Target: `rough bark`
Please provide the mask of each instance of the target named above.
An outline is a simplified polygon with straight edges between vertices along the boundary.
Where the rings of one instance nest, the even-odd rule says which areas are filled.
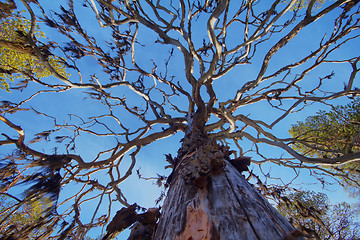
[[[291,226],[269,203],[229,162],[224,160],[224,165],[220,171],[211,171],[207,173],[205,179],[203,173],[199,173],[206,184],[195,184],[199,181],[187,181],[191,178],[184,177],[184,170],[176,166],[174,175],[162,209],[162,214],[156,232],[154,239],[159,240],[172,240],[176,239],[183,240],[218,239],[227,240],[242,239],[246,240],[257,239],[302,239],[297,237],[300,233]],[[196,156],[202,156],[197,149],[197,153],[187,153],[187,163],[195,160]]]

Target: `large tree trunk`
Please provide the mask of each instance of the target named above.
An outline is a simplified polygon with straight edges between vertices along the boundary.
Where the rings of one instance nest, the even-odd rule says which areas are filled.
[[[218,152],[212,150],[207,146],[202,149],[198,149],[192,153],[186,150],[179,154],[182,159],[175,169],[173,178],[166,198],[162,210],[162,214],[156,230],[154,239],[159,240],[194,240],[207,239],[211,240],[218,239],[240,240],[263,239],[275,240],[279,239],[302,239],[297,238],[300,232],[294,229],[269,203],[254,187],[250,185],[237,169],[232,166],[229,162],[222,159],[223,163],[220,169],[209,171],[205,174],[201,172],[204,168],[200,166],[205,162],[214,162],[213,160],[199,159],[207,154],[222,156]],[[189,177],[188,165],[193,165],[196,158],[197,163],[196,166],[197,170],[202,169],[196,177]],[[213,143],[209,144],[204,145],[212,145],[210,148],[219,147],[218,145]]]

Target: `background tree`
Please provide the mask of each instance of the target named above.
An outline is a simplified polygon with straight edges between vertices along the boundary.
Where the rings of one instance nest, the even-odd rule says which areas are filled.
[[[312,7],[319,8],[320,8],[323,3],[326,1],[324,0],[316,0],[315,2],[310,0],[298,0],[295,5],[294,8],[295,9],[299,9],[306,8],[308,7],[310,3],[315,5]]]
[[[48,239],[84,239],[86,235],[104,235],[103,239],[111,239],[127,227],[132,226],[130,240],[140,236],[157,239],[275,239],[300,237],[302,233],[294,229],[261,195],[240,173],[247,171],[249,163],[267,182],[279,178],[278,184],[286,185],[305,170],[326,185],[331,177],[340,176],[322,166],[337,166],[358,161],[359,153],[349,152],[331,157],[311,157],[291,147],[303,143],[301,139],[288,136],[284,129],[289,129],[287,125],[305,109],[310,112],[359,93],[356,80],[360,56],[353,48],[359,44],[359,0],[342,0],[325,2],[318,9],[314,0],[303,6],[301,1],[231,1],[227,0],[181,1],[109,1],[101,0],[69,1],[65,4],[21,0],[21,5],[28,13],[31,25],[26,41],[38,59],[54,77],[40,79],[33,74],[30,82],[21,95],[9,94],[3,102],[0,119],[3,123],[2,148],[11,152],[12,165],[18,170],[5,178],[19,179],[16,185],[4,180],[4,193],[16,195],[26,187],[25,201],[39,194],[49,194],[57,208],[45,218],[55,226],[47,231]],[[135,168],[144,167],[137,172],[144,179],[143,169],[169,166],[172,171],[162,172],[155,178],[169,188],[163,201],[160,216],[158,209],[143,205],[145,197],[129,198]],[[71,79],[64,76],[52,66],[43,46],[54,46],[49,52],[60,57],[71,74]],[[276,175],[266,170],[270,164],[293,169],[294,176]],[[35,40],[35,25],[41,22],[41,31],[57,42],[45,41],[41,44]],[[159,152],[156,158],[150,158],[154,152]],[[340,177],[352,177],[342,173]]]
[[[277,205],[277,209],[297,228],[307,233],[315,239],[359,239],[360,227],[358,223],[355,223],[355,218],[358,216],[359,212],[355,210],[348,204],[344,202],[336,204],[331,204],[326,194],[322,193],[317,193],[310,191],[299,191],[288,194],[283,194],[281,197],[282,201]]]
[[[31,46],[28,42],[27,35],[31,28],[31,24],[29,20],[24,18],[20,12],[15,13],[11,11],[7,14],[3,14],[0,19],[0,88],[9,91],[9,85],[6,80],[14,81],[14,79],[21,79],[21,81],[17,83],[16,87],[21,89],[25,87],[31,77],[34,76],[38,79],[50,76],[51,72],[46,67],[37,56]],[[65,66],[60,59],[50,54],[51,43],[46,45],[39,43],[39,47],[43,53],[48,59],[48,63],[60,74],[65,77],[68,77],[65,71]],[[35,36],[34,40],[43,38],[45,37],[44,33],[40,31],[37,25],[33,31]]]
[[[0,216],[1,226],[0,233],[3,238],[1,239],[6,239],[5,235],[10,238],[17,239],[24,237],[23,239],[35,239],[39,236],[46,234],[48,225],[46,224],[40,224],[45,217],[45,213],[49,207],[50,209],[52,204],[50,199],[44,197],[31,202],[24,202],[21,200],[9,195],[1,195],[0,198],[1,207],[0,205],[1,218]],[[26,232],[25,238],[22,233],[22,232]]]
[[[316,115],[307,117],[305,121],[294,124],[290,130],[291,135],[299,141],[292,147],[304,155],[312,157],[320,157],[329,158],[343,156],[350,153],[359,153],[360,147],[359,137],[360,123],[360,98],[356,98],[350,103],[343,106],[341,105],[332,107],[332,111],[319,111]],[[338,166],[326,168],[338,175],[351,196],[360,196],[359,184],[360,180],[360,168],[359,161]]]

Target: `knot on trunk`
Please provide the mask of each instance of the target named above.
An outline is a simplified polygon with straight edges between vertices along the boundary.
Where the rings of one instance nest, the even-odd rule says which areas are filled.
[[[240,173],[244,171],[249,171],[248,166],[249,166],[251,161],[251,157],[241,156],[240,157],[233,159],[231,159],[229,160],[230,164],[234,166]]]

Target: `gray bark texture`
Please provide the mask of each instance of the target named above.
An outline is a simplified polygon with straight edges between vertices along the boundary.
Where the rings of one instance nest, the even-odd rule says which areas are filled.
[[[228,162],[223,160],[224,165],[219,172],[207,174],[205,184],[193,184],[194,182],[189,182],[182,174],[178,174],[173,178],[166,198],[162,210],[162,214],[155,233],[154,239],[159,240],[201,240],[205,239],[212,240],[216,239],[227,240],[246,240],[259,239],[263,240],[292,239],[301,239],[301,232],[293,228],[291,224],[271,206],[269,202],[243,177],[241,173]],[[177,167],[174,172],[185,172]]]

